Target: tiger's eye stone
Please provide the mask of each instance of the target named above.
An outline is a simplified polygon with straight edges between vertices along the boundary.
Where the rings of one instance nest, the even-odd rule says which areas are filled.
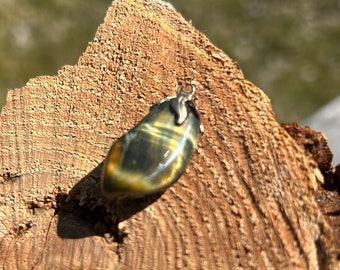
[[[195,104],[191,100],[192,96],[186,97],[191,92],[186,92],[183,87],[177,97],[154,105],[147,116],[143,119],[133,128],[114,143],[110,149],[104,165],[104,173],[101,185],[104,196],[109,200],[117,200],[129,197],[141,197],[153,193],[161,192],[177,181],[184,171],[191,159],[194,152],[201,125]],[[192,92],[196,91],[192,85]]]

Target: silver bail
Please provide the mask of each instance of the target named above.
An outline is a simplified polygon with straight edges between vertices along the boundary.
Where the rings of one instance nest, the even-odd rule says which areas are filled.
[[[177,96],[171,100],[171,107],[174,111],[176,114],[176,122],[179,126],[180,125],[185,121],[188,116],[188,110],[186,104],[186,102],[193,100],[194,95],[196,91],[196,89],[194,85],[190,84],[186,84],[180,88],[180,90]]]

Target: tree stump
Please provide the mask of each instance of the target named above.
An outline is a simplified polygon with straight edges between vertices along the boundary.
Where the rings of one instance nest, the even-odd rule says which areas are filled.
[[[104,22],[75,66],[65,66],[54,76],[44,76],[32,79],[22,88],[9,91],[6,106],[2,109],[0,140],[1,149],[0,188],[0,262],[3,269],[292,269],[335,268],[337,263],[332,231],[318,208],[313,194],[320,176],[315,162],[308,158],[275,119],[268,97],[254,85],[245,79],[238,65],[187,22],[169,4],[154,0],[117,0],[110,7]],[[103,161],[111,144],[144,117],[151,105],[177,93],[178,85],[192,81],[197,87],[196,99],[205,130],[199,139],[198,149],[184,175],[162,195],[110,205],[103,199],[99,187]]]

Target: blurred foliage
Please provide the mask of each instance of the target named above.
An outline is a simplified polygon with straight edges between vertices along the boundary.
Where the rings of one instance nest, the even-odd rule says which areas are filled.
[[[285,1],[249,0],[216,0],[212,1],[202,0],[171,0],[172,5],[188,20],[192,20],[192,24],[206,35],[217,46],[239,63],[246,77],[264,90],[271,99],[278,120],[287,122],[298,121],[306,117],[339,94],[340,76],[340,0],[330,0],[321,1],[313,0],[289,0]],[[103,20],[107,9],[111,2],[106,0],[95,1],[77,0],[33,0],[29,1],[11,0],[0,0],[0,72],[0,97],[4,97],[7,89],[23,86],[29,78],[44,74],[53,75],[64,64],[75,64],[78,58],[92,39],[97,27]],[[0,107],[5,101],[0,99]]]
[[[96,1],[80,0],[33,0],[29,1],[21,0],[0,0],[0,109],[5,103],[5,99],[7,90],[23,86],[31,78],[41,75],[55,75],[60,67],[67,64],[74,65],[87,46],[88,42],[92,40],[99,24],[103,22],[107,9],[113,0],[100,0]]]

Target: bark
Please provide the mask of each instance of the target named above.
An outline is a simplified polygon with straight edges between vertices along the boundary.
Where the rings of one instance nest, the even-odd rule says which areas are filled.
[[[63,66],[56,76],[45,76],[31,79],[25,87],[9,91],[7,102],[1,114],[0,149],[0,264],[3,269],[235,269],[240,268],[275,269],[324,269],[336,267],[336,256],[332,231],[318,207],[313,195],[320,175],[315,162],[304,154],[294,141],[276,121],[268,97],[254,85],[245,79],[237,64],[188,23],[168,4],[154,0],[117,0],[110,7],[104,22],[75,66]],[[177,93],[178,86],[186,82],[194,82],[197,88],[196,98],[205,130],[199,140],[198,149],[184,175],[162,195],[110,205],[100,195],[99,184],[103,161],[111,144],[145,116],[152,104]]]

